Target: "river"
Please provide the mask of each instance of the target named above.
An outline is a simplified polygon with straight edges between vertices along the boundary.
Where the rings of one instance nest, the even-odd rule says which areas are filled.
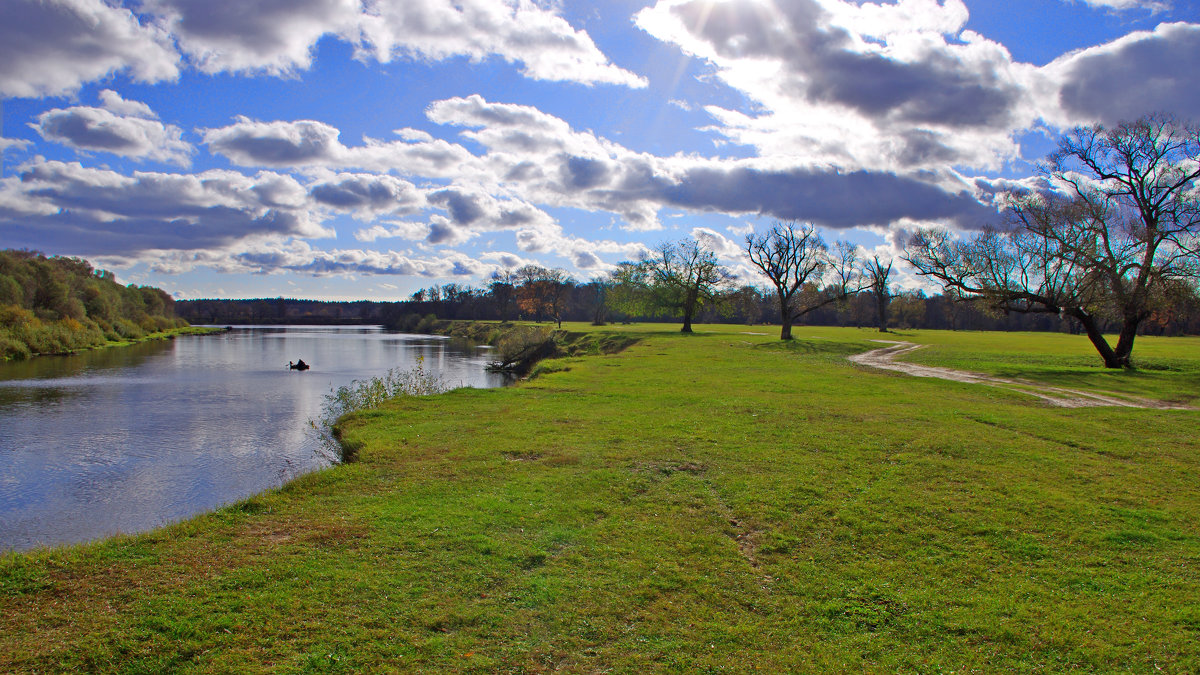
[[[452,386],[494,387],[504,385],[504,376],[486,372],[487,348],[466,346],[446,338],[388,333],[376,327],[250,326],[208,336],[187,336],[61,357],[39,357],[23,362],[0,363],[0,551],[87,541],[118,533],[140,532],[233,502],[325,465],[307,422],[319,415],[326,393],[351,381],[378,376],[393,368],[410,369],[421,356],[426,367]],[[310,371],[289,371],[286,363],[301,358],[313,366]]]

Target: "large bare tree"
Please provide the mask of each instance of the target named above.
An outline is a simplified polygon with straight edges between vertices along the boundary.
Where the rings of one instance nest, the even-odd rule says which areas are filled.
[[[909,243],[905,258],[921,274],[939,281],[947,293],[964,298],[979,298],[1004,311],[1054,313],[1078,320],[1108,368],[1132,367],[1131,353],[1139,327],[1181,283],[1193,284],[1200,275],[1200,183],[1200,129],[1164,116],[1151,116],[1106,129],[1101,126],[1079,127],[1065,135],[1041,171],[1058,191],[1017,197],[1009,210],[1009,227],[1003,231],[989,230],[967,241],[954,241],[944,231],[921,231]],[[1108,319],[1119,325],[1116,346],[1110,345],[1103,332]]]
[[[692,333],[692,320],[703,306],[718,303],[734,279],[733,275],[721,265],[715,253],[693,238],[689,237],[676,242],[665,242],[641,257],[637,263],[622,263],[614,273],[613,297],[618,306],[630,314],[663,314],[683,317],[681,332]]]
[[[746,239],[746,252],[750,261],[771,283],[775,291],[781,326],[780,340],[791,340],[793,324],[806,314],[860,290],[853,286],[856,275],[855,268],[857,256],[855,247],[845,242],[837,242],[832,251],[811,224],[800,225],[793,222],[777,222],[764,234],[751,233]]]

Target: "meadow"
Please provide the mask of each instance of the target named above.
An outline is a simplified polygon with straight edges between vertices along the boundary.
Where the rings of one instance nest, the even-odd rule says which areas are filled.
[[[297,478],[280,489],[148,534],[0,558],[0,671],[280,672],[1200,672],[1200,411],[1104,407],[1063,409],[1008,389],[901,375],[857,366],[845,357],[879,346],[876,337],[928,344],[908,357],[924,363],[1200,406],[1200,338],[1138,338],[1135,372],[1105,372],[1084,336],[920,331],[882,335],[872,330],[796,327],[794,342],[779,342],[776,327],[701,326],[690,336],[665,323],[594,328],[576,324],[564,328],[637,340],[618,354],[584,354],[541,363],[536,377],[515,387],[400,398],[343,421],[340,436],[357,450],[356,461]]]

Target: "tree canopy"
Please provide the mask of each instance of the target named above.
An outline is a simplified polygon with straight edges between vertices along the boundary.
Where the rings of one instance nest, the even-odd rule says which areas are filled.
[[[620,308],[625,312],[675,316],[682,319],[681,332],[692,333],[692,322],[701,308],[719,303],[734,279],[733,275],[720,264],[715,253],[693,238],[689,237],[676,242],[664,242],[636,262],[619,265],[614,277],[618,289],[613,295]]]
[[[860,289],[852,287],[855,278],[856,248],[845,242],[838,242],[832,251],[811,224],[801,225],[791,222],[777,222],[764,234],[749,233],[746,242],[746,254],[750,261],[770,282],[776,295],[782,340],[792,340],[791,326],[805,315],[830,303],[843,299]]]
[[[95,269],[85,260],[67,257],[46,257],[36,252],[21,250],[0,250],[0,358],[24,358],[35,353],[64,353],[100,345],[109,340],[136,339],[148,333],[186,325],[187,322],[175,317],[173,299],[161,289],[145,286],[120,286],[111,272]]]
[[[1042,170],[1050,190],[1013,196],[1006,229],[990,229],[966,241],[954,241],[945,231],[925,230],[914,235],[904,257],[921,274],[937,280],[947,292],[965,298],[979,298],[1006,312],[1060,314],[1080,323],[1108,368],[1131,367],[1133,344],[1140,326],[1200,278],[1200,184],[1200,129],[1164,116],[1151,116],[1106,129],[1102,126],[1078,127],[1064,136]],[[1119,324],[1117,344],[1111,347],[1102,331],[1107,318]]]

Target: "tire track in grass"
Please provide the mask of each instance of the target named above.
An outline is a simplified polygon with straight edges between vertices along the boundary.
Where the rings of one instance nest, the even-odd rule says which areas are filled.
[[[1141,398],[1123,396],[1102,392],[1093,392],[1051,386],[1027,380],[1006,378],[948,368],[922,365],[895,360],[901,356],[926,346],[908,342],[881,340],[871,340],[890,346],[848,356],[848,360],[860,365],[899,372],[918,377],[929,377],[959,382],[979,384],[1007,389],[1036,397],[1054,406],[1069,408],[1096,407],[1106,406],[1168,410],[1192,410],[1194,407]]]

